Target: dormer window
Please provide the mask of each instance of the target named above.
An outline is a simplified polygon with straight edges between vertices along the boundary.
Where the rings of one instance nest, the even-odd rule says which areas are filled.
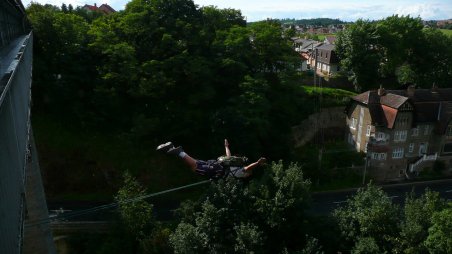
[[[389,139],[389,135],[385,134],[387,133],[381,132],[377,132],[375,136],[376,136],[376,140],[379,141],[387,141],[385,140]]]

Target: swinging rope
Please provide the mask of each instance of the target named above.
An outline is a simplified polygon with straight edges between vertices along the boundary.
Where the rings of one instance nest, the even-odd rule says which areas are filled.
[[[159,192],[149,194],[140,196],[133,198],[127,199],[123,201],[111,203],[112,204],[103,205],[83,210],[72,212],[67,213],[57,216],[51,218],[47,218],[33,221],[26,224],[25,227],[30,227],[45,224],[55,220],[72,218],[88,214],[95,213],[99,211],[116,207],[121,204],[131,203],[143,200],[148,198],[157,196],[183,189],[203,184],[210,182],[210,180],[205,180],[199,182],[178,187]]]

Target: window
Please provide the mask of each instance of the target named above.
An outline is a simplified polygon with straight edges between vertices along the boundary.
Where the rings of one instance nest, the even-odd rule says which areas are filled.
[[[326,56],[324,57],[328,58],[328,52],[326,52]]]
[[[409,151],[411,154],[414,150],[414,143],[410,143],[409,146]]]
[[[386,138],[386,134],[382,132],[378,132],[376,135],[376,139],[379,140],[385,140]]]
[[[425,126],[424,135],[429,135],[430,130],[430,126],[428,125]]]
[[[419,146],[419,155],[422,155],[427,153],[428,143],[420,143]]]
[[[448,143],[444,145],[443,152],[446,153],[452,153],[452,143]],[[452,165],[452,162],[451,163]]]
[[[419,134],[419,128],[415,127],[417,128],[413,128],[412,131],[412,136],[418,136]]]
[[[407,131],[405,130],[401,131],[395,131],[394,136],[394,141],[405,141],[407,136]]]
[[[402,158],[404,154],[404,148],[400,148],[401,147],[397,148],[394,148],[393,151],[392,158],[396,159],[397,158]]]
[[[387,154],[385,153],[372,153],[372,159],[375,160],[386,160]]]
[[[408,125],[408,116],[400,116],[397,120],[398,125],[400,126],[404,126]]]
[[[370,136],[371,132],[371,128],[372,126],[371,125],[367,125],[366,136]]]

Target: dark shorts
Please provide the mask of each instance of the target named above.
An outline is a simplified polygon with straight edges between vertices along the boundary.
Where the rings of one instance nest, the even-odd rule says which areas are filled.
[[[196,163],[197,165],[196,172],[201,175],[209,177],[218,177],[223,175],[224,174],[224,170],[222,166],[215,160],[211,160],[205,161],[201,160],[197,160]]]

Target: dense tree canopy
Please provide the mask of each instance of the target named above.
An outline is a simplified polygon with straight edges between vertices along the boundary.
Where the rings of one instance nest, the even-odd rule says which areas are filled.
[[[386,80],[390,81],[392,88],[407,84],[415,84],[421,87],[430,88],[434,83],[440,87],[450,87],[449,81],[452,74],[452,53],[451,48],[452,38],[443,34],[438,30],[424,28],[421,19],[408,16],[399,16],[395,15],[379,21],[370,21],[360,20],[350,25],[338,35],[337,43],[337,49],[343,69],[347,72],[358,90],[366,90],[370,88],[375,88]]]
[[[288,40],[281,36],[282,31],[279,23],[271,21],[259,22],[248,27],[240,11],[230,9],[219,9],[211,6],[199,8],[190,0],[153,1],[135,0],[128,3],[124,11],[91,19],[77,13],[77,9],[71,12],[54,7],[32,4],[28,10],[38,40],[36,60],[41,62],[36,71],[36,100],[38,108],[68,110],[90,124],[106,124],[139,138],[151,138],[156,144],[163,137],[190,144],[194,142],[193,137],[202,137],[208,140],[219,140],[227,136],[236,136],[235,145],[256,154],[274,152],[276,157],[287,155],[288,134],[289,126],[299,120],[295,113],[300,104],[295,97],[301,93],[294,81],[296,64],[298,60]],[[200,151],[210,151],[212,145],[206,144]]]
[[[302,250],[306,243],[306,239],[293,236],[303,236],[307,233],[303,226],[306,216],[304,211],[309,201],[309,181],[305,179],[299,165],[293,164],[286,167],[280,162],[273,164],[265,170],[264,176],[248,184],[237,181],[233,179],[215,184],[205,198],[197,204],[186,205],[181,212],[182,220],[171,237],[171,243],[176,253],[280,253],[285,250]]]

